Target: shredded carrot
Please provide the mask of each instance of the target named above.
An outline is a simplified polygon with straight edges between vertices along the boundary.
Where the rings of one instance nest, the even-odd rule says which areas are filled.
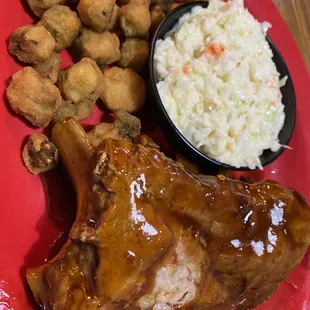
[[[211,43],[205,48],[204,52],[205,54],[209,54],[213,55],[217,57],[219,57],[223,54],[225,50],[225,46],[223,44],[219,43]]]
[[[188,65],[184,65],[182,69],[182,70],[184,74],[188,74],[189,72],[189,66]]]

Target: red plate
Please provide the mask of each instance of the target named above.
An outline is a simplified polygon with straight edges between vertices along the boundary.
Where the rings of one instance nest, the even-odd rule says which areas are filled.
[[[0,165],[1,169],[0,190],[0,310],[9,309],[21,310],[32,309],[34,305],[31,294],[28,289],[25,280],[25,271],[27,267],[41,265],[47,257],[53,255],[50,251],[51,246],[60,235],[72,222],[74,211],[74,193],[69,181],[65,178],[60,170],[55,170],[40,178],[29,174],[22,164],[21,157],[21,149],[25,137],[37,131],[24,122],[10,110],[3,94],[3,101],[0,110]],[[287,150],[278,160],[263,171],[249,173],[257,180],[268,178],[276,180],[301,192],[309,201],[310,195],[308,189],[310,185],[310,159],[308,149],[310,149],[310,123],[309,119],[310,107],[308,103],[310,96],[310,79],[295,43],[278,11],[271,0],[245,0],[246,4],[250,11],[258,20],[271,22],[273,26],[269,33],[286,61],[292,76],[297,96],[297,122],[295,132],[290,145],[294,151]],[[308,252],[301,265],[296,268],[287,281],[282,284],[276,295],[258,309],[305,310],[310,308],[310,273],[309,266],[310,252]],[[1,93],[3,93],[12,74],[21,68],[7,53],[7,41],[10,34],[19,26],[32,22],[19,0],[1,0],[0,5],[0,17],[1,21],[0,36],[0,44],[1,54],[0,63]],[[93,124],[99,121],[103,114],[97,107],[87,124]],[[153,135],[159,144],[165,143],[158,129],[153,129]],[[65,65],[69,63],[69,57],[64,53],[63,61]]]

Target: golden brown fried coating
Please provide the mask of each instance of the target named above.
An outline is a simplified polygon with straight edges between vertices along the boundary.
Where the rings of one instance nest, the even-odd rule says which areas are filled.
[[[54,84],[57,82],[60,71],[60,58],[59,54],[53,51],[51,54],[51,56],[47,59],[46,60],[34,65],[33,68],[38,72],[39,72],[42,77],[49,78],[52,82]]]
[[[81,26],[81,22],[78,17],[76,12],[72,11],[69,7],[61,5],[54,5],[44,13],[41,20],[38,24],[45,26],[48,31],[52,34],[56,41],[56,51],[59,51],[69,47],[74,41],[77,37],[79,33]]]
[[[121,47],[121,58],[118,64],[121,67],[129,67],[133,69],[138,72],[142,71],[148,59],[149,55],[149,45],[147,41],[138,39],[131,38],[127,38],[123,43]]]
[[[127,141],[132,141],[141,134],[141,123],[140,119],[126,112],[126,111],[119,110],[115,112],[114,118],[114,122],[115,124],[118,128],[119,135],[124,139],[129,140]]]
[[[76,104],[69,101],[63,101],[62,105],[61,106],[57,111],[54,117],[53,121],[56,122],[60,122],[64,121],[67,117],[72,117],[79,121],[87,119],[91,113],[94,107],[95,103],[94,101],[87,101],[76,103]]]
[[[150,10],[151,22],[151,26],[150,30],[152,34],[153,35],[154,35],[159,25],[166,15],[164,8],[162,5],[154,5]]]
[[[78,4],[77,8],[80,18],[84,25],[88,26],[99,32],[103,32],[107,27],[111,18],[115,1],[116,0],[80,0],[79,4]]]
[[[140,120],[136,117],[124,111],[119,110],[115,112],[114,119],[114,123],[101,123],[95,126],[88,134],[89,139],[91,143],[94,147],[98,147],[101,142],[106,139],[111,138],[115,140],[124,140],[131,141],[140,135],[141,131],[141,124]]]
[[[130,3],[120,8],[120,25],[123,32],[126,37],[147,37],[150,28],[151,22],[150,14],[149,9],[149,3],[146,1],[131,1]]]
[[[64,4],[65,2],[65,0],[27,0],[28,3],[32,11],[36,16],[41,17],[45,11],[51,7],[56,4]]]
[[[17,28],[11,36],[9,44],[9,52],[17,57],[21,61],[27,63],[35,64],[45,60],[49,58],[56,45],[56,42],[52,35],[46,29],[44,26],[32,25],[28,25]]]
[[[60,91],[50,80],[42,77],[36,70],[31,67],[26,67],[13,75],[12,80],[6,91],[6,95],[9,103],[15,112],[22,115],[37,127],[46,127],[53,118],[55,114],[62,102]]]
[[[122,138],[119,134],[119,132],[117,126],[113,123],[99,123],[89,132],[88,133],[88,137],[91,144],[92,144],[96,149],[102,141],[109,138],[116,140],[122,140]]]
[[[130,68],[122,69],[118,67],[113,67],[103,73],[103,89],[102,93],[101,98],[105,106],[112,111],[121,110],[131,113],[133,113],[141,109],[145,101],[146,95],[146,83],[135,71]]]
[[[95,102],[99,97],[101,93],[102,85],[102,73],[95,61],[89,58],[84,58],[75,64],[65,71],[61,73],[57,84],[62,94],[64,99],[71,102],[76,103],[87,101],[91,101]]]
[[[116,4],[114,4],[112,14],[109,22],[106,28],[107,31],[113,31],[119,28],[119,13],[120,7]]]
[[[87,28],[82,28],[80,37],[76,41],[74,47],[77,53],[82,57],[88,57],[92,59],[101,67],[110,64],[119,60],[121,56],[120,49],[120,42],[117,36],[113,33],[107,32],[99,33]]]
[[[43,134],[32,134],[24,147],[22,155],[24,163],[27,168],[32,174],[37,175],[48,171],[56,167],[59,161],[58,151],[54,144]]]

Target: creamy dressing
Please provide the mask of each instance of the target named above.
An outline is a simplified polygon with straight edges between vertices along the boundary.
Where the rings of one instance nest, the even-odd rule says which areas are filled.
[[[154,59],[159,81],[157,85],[162,101],[171,119],[184,136],[196,147],[209,156],[221,162],[238,167],[247,166],[253,170],[257,167],[262,168],[259,157],[266,148],[276,152],[281,146],[278,139],[278,134],[283,126],[285,117],[280,88],[286,82],[280,80],[276,67],[272,59],[272,52],[265,37],[266,31],[272,26],[265,22],[261,24],[245,9],[242,0],[233,0],[225,3],[219,0],[210,0],[208,8],[194,7],[190,13],[184,15],[170,33],[166,35],[165,39],[157,41]]]

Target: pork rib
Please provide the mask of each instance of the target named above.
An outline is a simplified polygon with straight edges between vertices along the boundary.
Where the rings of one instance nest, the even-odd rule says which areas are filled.
[[[46,309],[173,309],[177,307],[187,309],[246,309],[257,306],[275,292],[279,285],[302,259],[308,247],[310,238],[310,212],[304,199],[295,191],[281,186],[272,180],[256,184],[248,184],[223,177],[195,176],[185,171],[181,165],[167,158],[156,149],[123,141],[105,140],[95,152],[91,149],[81,128],[74,120],[70,119],[53,127],[53,141],[59,149],[61,157],[71,176],[77,192],[79,204],[77,218],[71,230],[69,240],[60,253],[52,261],[41,267],[28,269],[27,279],[37,301]]]

